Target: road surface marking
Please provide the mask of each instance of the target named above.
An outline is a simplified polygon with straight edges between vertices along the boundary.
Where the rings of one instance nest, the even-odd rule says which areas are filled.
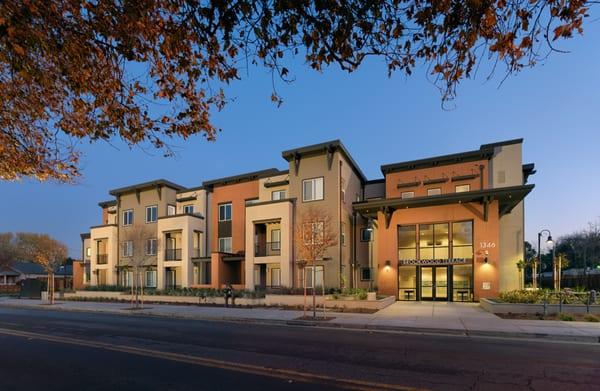
[[[395,390],[424,390],[419,388],[391,384],[339,378],[318,374],[307,373],[286,369],[273,368],[255,365],[231,362],[196,356],[149,349],[123,345],[119,345],[60,336],[0,328],[0,334],[22,337],[47,341],[114,351],[167,360],[251,374],[256,375],[303,382],[317,382],[352,390]]]

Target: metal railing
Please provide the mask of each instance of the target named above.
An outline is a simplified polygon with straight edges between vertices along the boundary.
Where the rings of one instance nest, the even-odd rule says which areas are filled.
[[[178,261],[182,259],[182,249],[165,249],[165,261]]]
[[[106,254],[97,254],[97,264],[107,264],[108,262],[108,255]]]
[[[543,303],[544,315],[547,315],[548,305],[558,305],[560,314],[563,310],[563,305],[570,304],[586,305],[586,313],[590,314],[590,306],[597,303],[598,297],[598,293],[594,290],[587,292],[577,292],[567,289],[557,292],[548,292],[544,294]]]
[[[202,258],[204,257],[204,255],[202,251],[202,249],[198,248],[194,248],[192,251],[192,257],[193,259]]]
[[[272,256],[281,255],[281,242],[264,242],[255,244],[255,257],[268,256]]]

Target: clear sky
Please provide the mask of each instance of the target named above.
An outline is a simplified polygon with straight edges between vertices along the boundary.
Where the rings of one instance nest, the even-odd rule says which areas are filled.
[[[281,157],[282,150],[338,138],[342,140],[369,179],[381,178],[380,165],[384,164],[476,149],[480,144],[515,138],[524,138],[524,162],[536,163],[537,173],[529,180],[537,186],[526,200],[526,239],[534,243],[539,229],[549,228],[555,237],[581,229],[600,214],[600,22],[588,23],[584,36],[561,46],[572,51],[568,54],[553,54],[546,63],[510,78],[498,89],[500,76],[488,82],[482,72],[475,80],[462,82],[454,110],[442,110],[439,93],[427,80],[424,71],[417,70],[409,79],[398,73],[389,79],[382,64],[374,60],[350,76],[332,68],[321,74],[304,67],[295,69],[296,81],[291,85],[278,85],[278,91],[285,101],[280,109],[270,102],[271,78],[261,69],[252,70],[248,79],[232,84],[228,96],[237,98],[225,110],[214,115],[214,122],[223,129],[216,142],[208,143],[201,135],[187,141],[175,140],[178,152],[177,158],[163,158],[160,153],[98,143],[84,146],[83,176],[75,186],[27,181],[0,184],[0,231],[27,231],[48,233],[68,244],[71,256],[80,257],[80,233],[101,222],[101,210],[96,203],[109,199],[109,189],[163,177],[184,186],[198,186],[205,180],[272,167],[287,169],[286,163]]]

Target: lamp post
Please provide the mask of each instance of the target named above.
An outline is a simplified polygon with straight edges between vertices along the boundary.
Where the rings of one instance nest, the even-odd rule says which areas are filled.
[[[542,229],[538,234],[538,251],[537,255],[539,263],[540,268],[539,279],[539,285],[540,289],[542,287],[541,266],[541,239],[543,235],[543,234],[547,233],[547,239],[546,243],[550,245],[554,244],[553,243],[551,232],[547,229]],[[534,277],[533,275],[534,289],[536,286],[536,275],[535,277],[536,271],[536,265],[534,262]],[[552,257],[554,260],[554,253],[553,253]],[[554,246],[553,248],[553,252],[554,252]]]
[[[373,255],[372,257],[373,237],[373,219],[369,218],[367,227],[366,229],[369,233],[369,292],[373,292],[373,270],[372,261]]]

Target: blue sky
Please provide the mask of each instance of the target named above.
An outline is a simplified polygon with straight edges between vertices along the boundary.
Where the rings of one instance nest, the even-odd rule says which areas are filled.
[[[234,83],[229,89],[229,96],[236,100],[212,118],[223,130],[215,143],[208,143],[201,135],[186,141],[174,140],[178,150],[177,158],[163,158],[159,152],[128,148],[117,142],[114,147],[101,143],[83,145],[83,176],[76,185],[41,183],[28,180],[0,185],[0,231],[27,231],[48,233],[66,243],[72,256],[80,256],[79,234],[100,223],[101,215],[97,202],[109,199],[109,189],[157,178],[165,178],[185,186],[195,186],[206,180],[271,167],[286,168],[286,163],[281,157],[281,150],[338,138],[342,140],[368,177],[374,179],[382,176],[379,167],[383,164],[477,149],[481,143],[524,137],[524,162],[535,162],[538,172],[530,180],[537,185],[526,201],[526,239],[534,242],[540,228],[549,228],[555,237],[581,229],[600,216],[598,168],[600,164],[600,72],[600,22],[589,23],[584,36],[562,45],[572,53],[552,55],[547,62],[510,78],[498,89],[499,77],[487,82],[482,72],[476,79],[462,82],[454,110],[443,110],[437,89],[429,83],[423,70],[417,70],[409,79],[399,73],[388,79],[384,66],[376,61],[369,62],[358,71],[349,75],[332,68],[321,74],[304,67],[295,69],[295,82],[291,85],[277,85],[285,103],[279,108],[270,102],[271,78],[261,69],[252,69],[249,79]]]

